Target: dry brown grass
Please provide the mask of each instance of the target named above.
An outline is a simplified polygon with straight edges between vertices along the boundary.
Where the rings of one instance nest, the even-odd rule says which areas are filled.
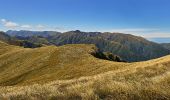
[[[0,53],[1,53],[0,58],[0,85],[16,85],[36,83],[44,83],[55,80],[71,79],[75,78],[79,78],[82,76],[89,76],[98,74],[107,71],[120,69],[125,67],[126,63],[120,63],[120,64],[116,62],[114,63],[110,61],[106,61],[102,60],[96,58],[91,55],[92,52],[95,52],[95,46],[93,45],[85,45],[81,44],[83,45],[67,45],[59,47],[53,46],[44,47],[40,48],[32,49],[27,49],[8,45],[6,46],[1,46]]]
[[[129,63],[124,63],[112,62],[104,60],[97,59],[90,55],[90,52],[94,52],[94,48],[93,45],[89,46],[85,45],[65,45],[67,46],[55,47],[45,47],[37,49],[26,49],[15,47],[22,51],[21,58],[24,54],[23,60],[19,59],[15,61],[20,61],[24,62],[19,67],[14,74],[12,68],[16,68],[18,67],[10,67],[15,64],[11,62],[3,65],[7,65],[8,70],[4,68],[6,72],[0,71],[0,79],[1,83],[0,92],[0,99],[9,100],[170,100],[170,56],[168,56],[148,61],[143,62]],[[9,56],[5,58],[12,57],[8,61],[12,61],[14,60],[13,56]],[[8,78],[7,74],[13,75],[8,77],[15,77],[14,79]],[[13,83],[17,84],[14,86],[2,86],[5,85],[13,85]],[[0,63],[2,59],[5,55],[0,57]],[[17,75],[24,75],[21,77],[16,77]],[[7,78],[8,82],[4,82],[5,78]],[[15,53],[16,59],[19,54]],[[26,65],[25,59],[29,61]],[[33,59],[28,60],[31,56]],[[32,66],[28,66],[29,62]],[[7,75],[3,79],[3,75]],[[21,72],[27,74],[20,74]],[[22,69],[23,65],[25,68]],[[48,54],[43,54],[46,52]],[[1,66],[0,69],[4,67]],[[33,65],[37,67],[33,67]],[[30,73],[30,69],[32,70]]]

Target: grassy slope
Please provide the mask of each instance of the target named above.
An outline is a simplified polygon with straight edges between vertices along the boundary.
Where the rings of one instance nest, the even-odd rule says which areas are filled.
[[[16,47],[16,51],[21,49],[23,51],[21,55],[25,57],[21,60],[28,59],[25,54],[30,58],[32,53],[34,55],[33,59],[38,59],[37,61],[32,59],[35,64],[39,65],[38,61],[42,61],[35,55],[39,55],[44,58],[42,54],[45,52],[49,54],[44,55],[44,56],[51,55],[45,59],[53,60],[49,62],[45,60],[47,64],[55,64],[50,66],[41,68],[35,67],[39,69],[33,70],[37,73],[26,71],[29,73],[25,75],[24,81],[19,82],[18,86],[4,87],[0,87],[0,98],[5,99],[21,99],[28,100],[32,99],[32,100],[36,99],[40,100],[45,99],[49,99],[53,100],[58,99],[64,100],[62,99],[79,100],[83,99],[86,100],[97,100],[101,99],[110,100],[143,100],[170,100],[170,56],[168,56],[156,59],[143,62],[139,62],[128,64],[130,63],[120,63],[101,60],[95,58],[88,53],[93,52],[93,46],[81,45],[65,45],[67,46],[55,47],[45,47],[37,49],[24,49]],[[45,78],[52,79],[71,79],[69,80],[58,80],[46,83],[47,84],[37,84],[26,86],[20,86],[21,82],[23,84],[26,82],[34,81],[43,80],[48,80]],[[28,68],[25,70],[30,70],[34,66]],[[62,58],[61,62],[58,58]],[[24,71],[25,69],[21,69],[23,73]],[[46,74],[43,73],[46,69]],[[35,75],[37,77],[31,77]],[[70,75],[72,77],[66,77]],[[13,70],[10,74],[12,75]],[[84,77],[77,78],[81,76]],[[18,70],[21,70],[19,67]],[[2,58],[0,55],[0,59]],[[57,64],[57,66],[53,65]],[[41,75],[41,77],[37,76]]]
[[[65,79],[69,79],[78,78],[82,76],[86,76],[98,74],[103,72],[104,71],[115,70],[121,68],[125,65],[127,64],[124,63],[120,63],[102,60],[96,58],[91,55],[92,52],[95,52],[96,49],[94,45],[67,45],[58,47],[54,46],[50,46],[39,48],[33,49],[29,49],[18,47],[12,46],[5,44],[6,45],[5,47],[3,43],[1,43],[0,56],[0,85],[10,85],[21,84],[25,84],[33,82],[37,82],[42,83],[55,80]]]

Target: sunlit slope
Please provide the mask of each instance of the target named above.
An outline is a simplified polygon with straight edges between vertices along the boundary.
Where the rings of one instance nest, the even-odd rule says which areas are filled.
[[[127,66],[119,69],[117,70],[113,70],[105,73],[103,68],[103,73],[92,76],[82,77],[78,79],[65,80],[57,81],[50,82],[42,85],[38,84],[27,86],[1,87],[0,90],[0,97],[3,99],[12,99],[16,100],[21,99],[28,100],[33,99],[31,100],[37,99],[35,100],[49,99],[54,100],[58,99],[63,100],[170,100],[170,56],[166,56],[164,57],[144,62],[142,62],[132,63],[131,65],[127,64]],[[119,65],[120,64],[121,65],[123,63],[116,63],[112,62],[108,64],[110,65],[115,64]],[[107,63],[104,67],[108,66]]]
[[[121,69],[130,64],[124,63],[113,62],[113,61],[102,60],[94,57],[91,53],[96,52],[96,47],[93,45],[68,45],[56,47],[57,46],[49,46],[33,49],[23,48],[15,46],[13,46],[0,42],[0,85],[4,86],[5,85],[16,85],[23,84],[40,83],[44,83],[56,80],[60,80],[78,78],[83,76],[87,76],[94,75],[108,71]]]

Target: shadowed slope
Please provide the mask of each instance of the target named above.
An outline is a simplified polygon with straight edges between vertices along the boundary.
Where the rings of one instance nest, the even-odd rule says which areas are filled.
[[[166,48],[170,50],[170,43],[162,43],[161,45]]]
[[[19,40],[4,33],[5,32],[0,32],[0,41],[2,41],[9,44],[13,45],[20,46],[27,48],[35,48],[43,46],[42,44],[38,43],[28,42],[30,41],[24,40]]]

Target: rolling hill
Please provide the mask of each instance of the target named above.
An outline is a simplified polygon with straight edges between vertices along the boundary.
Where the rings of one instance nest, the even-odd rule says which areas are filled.
[[[147,40],[141,37],[128,34],[116,33],[111,33],[91,32],[82,32],[78,30],[76,31],[72,31],[50,35],[50,34],[44,37],[43,35],[37,36],[30,36],[26,37],[21,35],[22,31],[19,31],[18,34],[15,30],[14,33],[11,30],[10,34],[13,34],[13,37],[15,34],[15,37],[21,40],[26,40],[33,43],[39,43],[49,45],[53,44],[59,46],[67,44],[94,44],[103,52],[110,52],[119,56],[124,60],[130,62],[143,61],[160,57],[170,54],[170,50],[169,50],[161,45]],[[7,34],[9,34],[8,31]]]
[[[112,62],[109,61],[105,61],[97,58],[102,58],[107,60],[111,60],[113,61],[115,56],[115,61],[121,61],[121,59],[117,56],[109,55],[109,57],[108,58],[106,54],[99,53],[98,50],[94,45],[67,45],[58,47],[54,46],[49,46],[38,48],[33,49],[14,46],[6,44],[1,42],[0,45],[0,85],[9,85],[24,84],[34,82],[46,82],[58,79],[67,79],[78,78],[82,76],[93,75],[100,73],[104,70],[108,71],[124,65],[124,63],[115,66],[116,62],[111,64],[116,67],[109,66],[105,67],[102,66],[108,65]],[[91,64],[96,64],[92,67]]]
[[[97,48],[93,45],[81,44],[75,44],[59,46],[47,46],[39,48],[24,48],[7,44],[3,42],[0,42],[0,99],[19,100],[54,100],[58,99],[65,100],[126,100],[170,100],[170,56],[167,56],[147,61],[131,63],[117,62],[105,60],[94,57],[93,54],[98,52]]]

